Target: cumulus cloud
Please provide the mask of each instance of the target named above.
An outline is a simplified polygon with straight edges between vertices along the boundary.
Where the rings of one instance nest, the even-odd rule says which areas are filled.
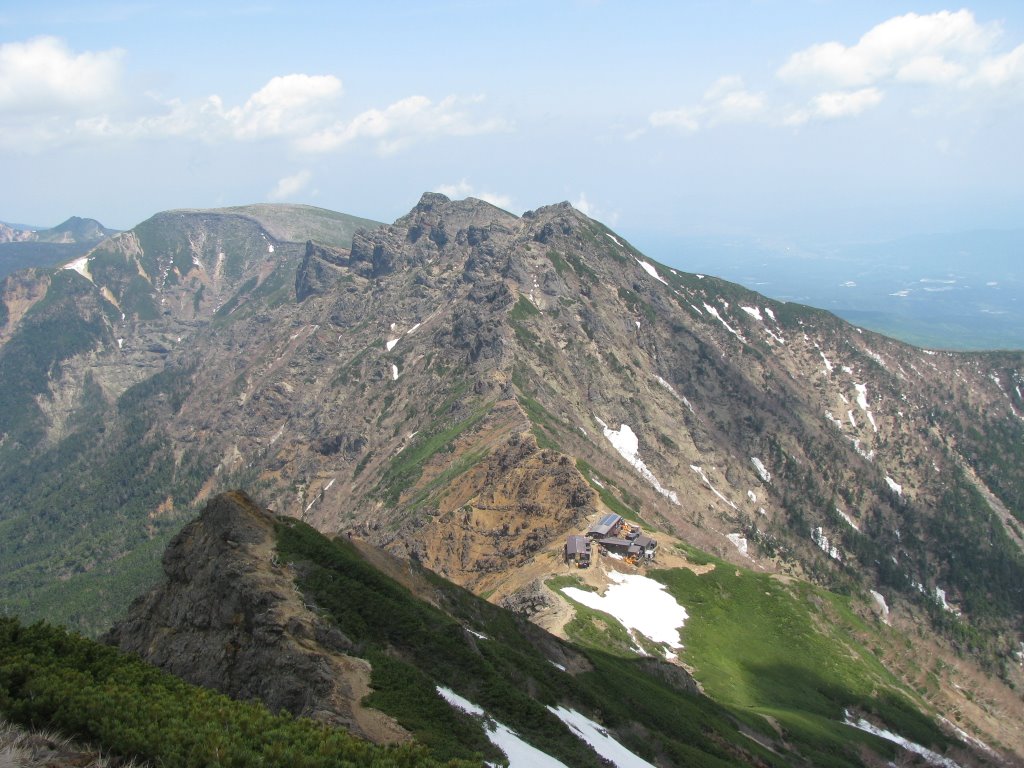
[[[116,49],[104,51],[75,53],[56,37],[44,36],[25,41],[0,44],[0,109],[9,114],[39,114],[60,110],[79,110],[104,106],[117,96],[123,51]]]
[[[853,88],[867,86],[892,78],[912,79],[924,76],[928,82],[947,81],[966,72],[968,63],[975,61],[991,49],[999,34],[998,26],[992,24],[980,25],[968,9],[954,12],[946,11],[922,15],[911,13],[892,18],[875,26],[861,37],[855,45],[847,46],[835,41],[817,44],[792,54],[776,73],[783,81],[814,84],[825,87]]]
[[[885,20],[868,30],[853,45],[835,41],[818,43],[790,54],[776,72],[775,82],[763,90],[749,90],[738,75],[722,76],[709,87],[700,102],[650,113],[645,127],[627,134],[627,139],[636,139],[648,130],[664,128],[690,134],[724,123],[755,122],[772,125],[800,126],[810,122],[855,118],[886,102],[901,110],[914,110],[915,100],[946,92],[950,109],[963,109],[963,97],[969,92],[976,108],[1024,96],[1024,44],[1006,52],[1000,23],[980,23],[969,9],[925,14],[909,13]],[[932,98],[930,110],[944,102]]]
[[[511,210],[512,200],[510,196],[484,191],[478,191],[465,177],[458,182],[454,184],[442,184],[436,187],[433,191],[440,193],[452,199],[461,199],[472,197],[482,200],[505,210]]]
[[[830,120],[858,115],[865,111],[878,105],[883,100],[883,94],[879,89],[871,87],[852,91],[838,91],[822,93],[815,97],[807,108],[795,111],[786,118],[785,122],[790,125],[801,125],[814,119]]]
[[[443,136],[467,136],[509,130],[509,125],[500,118],[476,118],[467,107],[479,100],[466,100],[451,96],[435,103],[425,96],[417,95],[403,99],[384,108],[367,110],[348,120],[337,121],[328,127],[302,138],[297,145],[302,150],[313,153],[334,151],[364,137],[374,140],[380,154],[391,154],[410,145],[419,139]]]
[[[296,134],[308,129],[342,93],[342,83],[336,76],[324,75],[292,74],[273,78],[264,86],[249,97],[245,104],[222,112],[222,116],[231,126],[237,138],[260,138]]]
[[[1010,85],[1019,87],[1024,84],[1024,43],[1015,48],[1007,54],[988,57],[982,61],[974,78],[974,82],[997,88]]]
[[[649,124],[655,128],[667,127],[691,133],[698,131],[702,125],[712,125],[730,122],[743,122],[756,119],[764,113],[767,105],[767,97],[762,93],[747,91],[742,78],[733,75],[720,78],[709,87],[700,103],[672,110],[656,111],[649,116]]]
[[[286,200],[292,198],[307,187],[312,178],[312,172],[304,169],[294,174],[281,178],[275,186],[268,196],[270,200],[277,201]]]
[[[0,144],[21,148],[38,149],[74,141],[104,139],[137,140],[160,138],[186,138],[205,142],[242,141],[277,139],[288,141],[294,148],[311,153],[335,152],[359,140],[372,142],[380,154],[396,153],[420,140],[448,136],[461,137],[510,129],[503,119],[479,115],[479,98],[467,99],[451,96],[435,102],[422,95],[409,96],[382,108],[367,109],[349,118],[343,114],[343,82],[335,75],[295,73],[273,77],[240,104],[227,104],[217,93],[194,101],[124,92],[121,86],[121,51],[73,52],[58,38],[44,37],[22,42],[0,44]]]

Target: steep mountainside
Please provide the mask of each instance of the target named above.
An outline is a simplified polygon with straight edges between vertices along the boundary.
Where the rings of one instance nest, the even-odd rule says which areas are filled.
[[[0,375],[1,587],[12,610],[68,620],[94,631],[113,616],[92,613],[98,602],[116,609],[154,572],[158,551],[197,503],[219,488],[243,486],[281,512],[329,533],[348,531],[426,566],[496,603],[566,605],[542,584],[556,572],[565,534],[579,532],[608,509],[640,521],[666,541],[683,541],[734,563],[857,596],[865,616],[876,603],[891,624],[983,665],[1006,683],[1024,686],[1024,354],[954,354],[920,350],[853,327],[823,311],[774,301],[710,276],[678,272],[649,261],[613,232],[563,203],[516,217],[482,202],[427,194],[409,214],[390,225],[356,231],[347,248],[335,214],[307,208],[167,212],[105,242],[66,270],[19,275],[4,282]],[[998,728],[1000,707],[1019,706],[1019,695],[993,681],[992,705],[966,715],[977,728]],[[963,698],[937,704],[947,711],[971,705]]]
[[[953,748],[964,765],[988,762],[994,755],[973,755],[913,709],[914,696],[864,660],[852,661],[837,647],[823,656],[834,669],[855,670],[870,681],[868,686],[837,676],[832,689],[796,704],[777,697],[774,725],[747,708],[723,706],[700,694],[689,675],[673,661],[618,652],[602,642],[565,643],[514,615],[474,597],[417,565],[398,561],[360,541],[344,538],[331,542],[290,517],[276,518],[240,492],[219,495],[175,538],[164,557],[165,580],[136,603],[106,639],[191,682],[337,724],[380,743],[415,739],[440,758],[497,759],[512,746],[542,751],[519,765],[600,765],[599,754],[621,765],[772,765],[812,764],[855,765],[892,756],[894,746],[841,722],[852,712],[890,723],[943,753]],[[448,705],[459,695],[494,719],[487,729]],[[701,568],[654,572],[669,582],[683,573],[706,581],[719,567]],[[596,719],[605,736],[596,742],[577,731],[585,719]],[[802,631],[825,640],[825,636],[808,623]],[[774,598],[788,603],[784,588]]]

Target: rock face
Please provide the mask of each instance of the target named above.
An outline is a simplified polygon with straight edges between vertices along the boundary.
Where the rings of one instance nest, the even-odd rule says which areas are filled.
[[[213,497],[199,518],[185,527],[165,551],[163,562],[165,581],[133,604],[128,615],[103,639],[193,683],[220,691],[238,699],[259,699],[274,711],[282,709],[342,726],[375,741],[405,740],[405,731],[379,712],[364,710],[359,702],[368,691],[369,664],[346,654],[352,644],[341,632],[318,618],[304,605],[289,569],[275,561],[274,516],[239,491]]]
[[[349,252],[308,241],[304,257],[296,272],[296,300],[300,302],[312,295],[321,295],[336,284],[345,273],[344,269],[350,265]]]

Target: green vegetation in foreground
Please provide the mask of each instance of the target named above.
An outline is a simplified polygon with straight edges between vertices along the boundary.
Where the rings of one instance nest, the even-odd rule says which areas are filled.
[[[441,765],[421,746],[382,747],[357,739],[344,731],[286,715],[274,715],[259,703],[234,701],[225,696],[189,684],[130,655],[45,624],[22,626],[14,619],[0,618],[0,714],[12,721],[30,727],[57,729],[66,735],[98,744],[104,752],[148,761],[165,768],[249,767],[313,768],[341,766],[412,767]]]
[[[769,716],[780,724],[788,740],[815,766],[848,766],[861,764],[851,746],[858,740],[876,750],[894,748],[842,724],[845,709],[879,720],[896,733],[941,753],[951,742],[918,707],[911,694],[853,637],[876,632],[849,609],[848,599],[806,584],[786,585],[767,575],[757,574],[710,557],[716,568],[700,576],[686,569],[654,570],[649,576],[663,583],[690,615],[683,633],[685,656],[708,694],[754,727]]]
[[[417,575],[429,584],[434,605],[428,604],[363,560],[357,549],[345,539],[329,541],[304,523],[282,519],[277,530],[279,557],[295,564],[302,594],[355,643],[359,654],[371,660],[373,693],[366,702],[393,716],[438,757],[495,758],[478,724],[451,710],[432,690],[435,684],[444,685],[485,709],[489,716],[515,730],[525,741],[571,766],[600,766],[600,759],[581,742],[545,707],[564,705],[600,720],[627,747],[650,761],[662,755],[667,764],[718,767],[750,764],[752,752],[769,765],[784,765],[739,733],[731,717],[713,702],[690,691],[679,681],[677,668],[653,659],[624,658],[597,648],[580,649],[567,646],[522,618],[487,602],[423,569]],[[583,658],[593,669],[573,675],[556,669],[551,662],[565,654]]]

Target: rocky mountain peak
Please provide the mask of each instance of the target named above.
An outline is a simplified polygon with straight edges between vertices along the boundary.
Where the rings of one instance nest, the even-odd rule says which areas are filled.
[[[364,710],[359,700],[368,693],[369,664],[347,655],[353,643],[335,627],[323,621],[305,605],[295,585],[293,570],[276,559],[275,515],[260,507],[242,491],[221,494],[208,501],[201,514],[173,539],[163,555],[164,581],[132,604],[127,616],[106,635],[105,640],[193,683],[225,692],[234,698],[263,700],[270,708],[321,719],[377,741],[401,741],[407,738],[402,729],[379,712]]]

